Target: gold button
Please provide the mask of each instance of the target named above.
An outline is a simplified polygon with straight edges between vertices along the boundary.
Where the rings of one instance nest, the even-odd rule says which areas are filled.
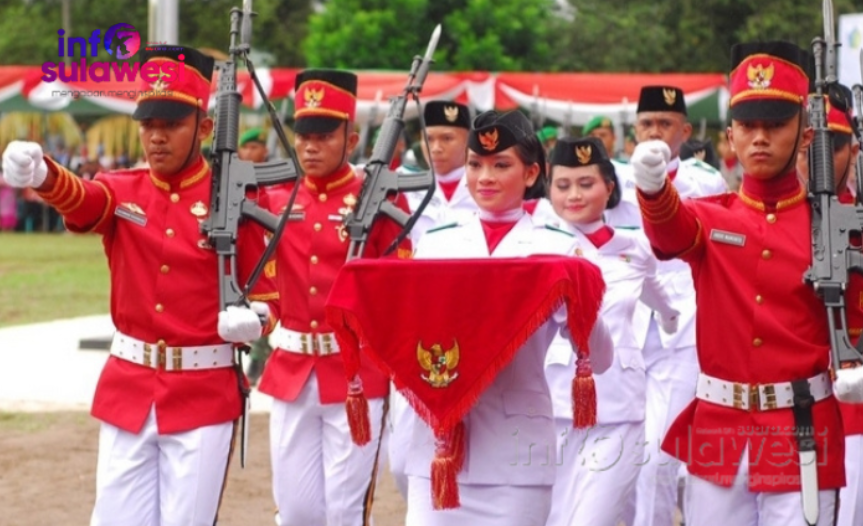
[[[321,223],[315,223],[313,226],[313,227],[315,231],[319,231],[323,228],[322,227]]]
[[[313,286],[312,286],[309,291],[310,295],[314,295],[313,296],[317,294],[317,288]]]
[[[755,347],[759,347],[761,346],[763,342],[762,339],[758,338],[756,338],[753,340],[753,344]]]
[[[316,320],[312,320],[310,324],[310,327],[313,329],[317,329],[319,325],[317,321]]]
[[[756,295],[755,299],[756,303],[761,304],[763,303],[763,299],[762,295],[758,294],[760,295]]]
[[[161,339],[157,341],[157,345],[161,346],[165,346],[166,344],[165,340]]]
[[[162,265],[160,269],[161,273],[166,274],[169,272],[169,266],[167,265]]]
[[[775,223],[777,219],[776,215],[772,213],[768,214],[767,213],[766,219],[768,223]]]
[[[320,194],[319,195],[319,201],[324,202],[327,200],[327,194],[322,193]]]
[[[173,229],[169,228],[166,231],[166,235],[169,237],[174,237],[175,233]]]
[[[171,202],[176,203],[180,200],[180,196],[176,193],[172,193],[170,197]]]
[[[156,311],[161,313],[164,309],[163,305],[159,303],[160,304],[156,304],[155,309]]]
[[[311,264],[318,264],[319,260],[317,256],[313,255],[310,257]]]
[[[770,259],[772,256],[772,252],[768,249],[766,249],[762,251],[762,258],[766,260],[766,259]]]

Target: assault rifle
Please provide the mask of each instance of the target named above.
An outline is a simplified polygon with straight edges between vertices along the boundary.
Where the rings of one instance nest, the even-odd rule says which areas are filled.
[[[390,253],[404,239],[431,199],[434,187],[434,175],[432,171],[415,174],[399,174],[389,169],[397,143],[404,130],[404,116],[408,98],[413,96],[419,107],[419,94],[429,70],[434,52],[441,34],[441,26],[437,25],[433,33],[425,55],[415,57],[403,93],[392,99],[370,159],[364,168],[365,176],[355,209],[345,217],[345,227],[350,239],[347,261],[361,257],[373,225],[379,216],[386,215],[404,228],[385,252]],[[418,208],[410,216],[387,198],[400,192],[422,191],[426,189],[426,195]]]
[[[853,95],[854,119],[854,128],[855,136],[859,144],[863,146],[863,86],[856,84],[852,88]],[[858,152],[856,162],[855,168],[856,206],[863,206],[863,147]],[[863,66],[863,49],[861,49],[860,60],[862,68]]]
[[[248,191],[271,185],[298,180],[299,174],[298,165],[282,128],[274,107],[269,101],[254,71],[253,65],[249,58],[252,13],[250,0],[244,0],[243,9],[232,8],[230,15],[230,58],[217,66],[219,77],[216,101],[214,134],[211,162],[213,172],[209,216],[201,225],[201,230],[207,237],[217,256],[218,266],[220,308],[245,305],[249,293],[270,257],[286,224],[287,212],[280,219],[247,196]],[[240,108],[242,97],[237,90],[237,64],[243,60],[268,109],[277,133],[291,159],[257,163],[241,160],[237,157]],[[263,255],[243,288],[238,282],[237,269],[237,240],[240,223],[245,219],[253,221],[274,234]],[[244,399],[243,404],[240,461],[244,468],[248,442],[247,432],[248,390],[242,374],[242,353],[248,351],[248,347],[239,347],[236,365],[239,385]],[[289,211],[296,194],[297,183],[288,205]]]
[[[808,100],[810,122],[814,130],[814,137],[809,149],[809,198],[812,214],[812,264],[803,277],[822,300],[827,310],[833,365],[835,370],[855,366],[863,360],[863,354],[851,345],[847,327],[845,296],[850,272],[863,273],[863,254],[852,246],[851,237],[860,235],[863,224],[863,205],[851,206],[840,204],[836,196],[832,139],[827,125],[826,96],[837,89],[837,44],[834,37],[832,4],[830,0],[824,0],[824,37],[816,37],[812,43],[815,71],[815,92]]]

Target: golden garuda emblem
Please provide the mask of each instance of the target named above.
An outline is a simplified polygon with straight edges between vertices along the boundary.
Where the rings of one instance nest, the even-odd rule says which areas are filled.
[[[307,89],[304,94],[304,98],[306,107],[311,108],[316,108],[320,106],[325,93],[324,88],[321,88],[317,90]]]
[[[444,113],[445,117],[448,122],[452,123],[456,122],[458,117],[459,111],[457,106],[444,106]]]
[[[161,71],[155,82],[150,85],[156,91],[165,91],[168,87],[168,83],[163,78],[168,75]]]
[[[669,106],[673,106],[676,100],[677,93],[675,89],[663,88],[663,96],[665,103]]]
[[[484,133],[479,133],[478,137],[479,141],[484,149],[488,151],[493,151],[497,148],[499,141],[499,136],[498,131],[495,127],[492,130]]]
[[[590,145],[586,145],[582,146],[578,146],[574,149],[578,160],[581,165],[586,165],[590,162],[592,154],[592,149]]]
[[[441,388],[446,387],[458,377],[459,373],[454,371],[460,360],[460,353],[458,343],[454,339],[452,348],[448,350],[443,350],[440,344],[433,344],[428,351],[423,347],[422,342],[418,342],[417,351],[417,358],[419,363],[423,370],[428,371],[427,375],[421,375],[422,379],[429,383],[433,388]]]
[[[755,65],[750,64],[747,69],[748,85],[754,89],[765,89],[769,87],[774,75],[774,64],[772,63],[765,67],[761,64]]]

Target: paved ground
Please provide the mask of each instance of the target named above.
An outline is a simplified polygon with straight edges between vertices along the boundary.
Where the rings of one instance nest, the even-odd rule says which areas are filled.
[[[95,316],[41,324],[0,329],[0,526],[55,526],[59,524],[83,525],[88,523],[94,495],[98,423],[87,414],[99,373],[108,355],[106,351],[84,351],[77,349],[80,338],[109,337],[114,330],[108,316]],[[270,397],[253,390],[249,465],[241,471],[237,457],[233,459],[226,492],[220,512],[219,526],[244,526],[271,525],[274,508],[270,491],[269,447],[267,425]],[[394,526],[403,524],[404,505],[388,474],[383,474],[374,510],[375,526]]]

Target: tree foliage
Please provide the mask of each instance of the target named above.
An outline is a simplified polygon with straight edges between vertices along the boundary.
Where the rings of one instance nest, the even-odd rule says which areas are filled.
[[[560,22],[552,13],[553,0],[329,0],[321,12],[312,16],[309,25],[309,35],[304,45],[309,65],[352,68],[405,69],[414,55],[423,52],[435,25],[442,22],[444,30],[435,57],[437,70],[518,70],[554,68],[553,44]]]
[[[786,39],[806,48],[822,30],[820,3],[795,0],[594,0],[568,0],[575,15],[571,19],[559,16],[553,7],[563,0],[256,0],[252,3],[258,15],[253,24],[253,49],[269,57],[269,65],[295,67],[306,66],[405,70],[413,56],[423,52],[435,24],[442,23],[444,31],[435,56],[437,70],[482,70],[688,72],[727,71],[730,45],[742,41]],[[57,30],[62,27],[61,0],[0,0],[0,54],[3,64],[37,64],[57,60]],[[182,44],[228,52],[230,8],[241,6],[243,0],[179,0],[179,39]],[[71,29],[66,36],[89,36],[92,31],[123,22],[135,25],[144,41],[148,32],[148,0],[69,0]],[[861,0],[833,0],[836,14],[863,11]]]
[[[57,31],[63,27],[61,0],[0,0],[0,47],[3,64],[34,65],[58,60]],[[253,23],[253,48],[272,56],[275,66],[301,66],[306,63],[299,44],[306,35],[307,20],[312,8],[309,0],[256,0],[252,5],[259,15]],[[180,0],[179,5],[179,43],[198,48],[210,48],[227,53],[229,45],[230,11],[232,7],[241,7],[242,0]],[[69,0],[71,27],[65,36],[87,37],[96,29],[106,30],[112,25],[123,22],[133,25],[138,31],[143,42],[147,40],[149,25],[147,0],[108,1],[104,0]],[[103,49],[99,56],[106,61],[111,57]]]

